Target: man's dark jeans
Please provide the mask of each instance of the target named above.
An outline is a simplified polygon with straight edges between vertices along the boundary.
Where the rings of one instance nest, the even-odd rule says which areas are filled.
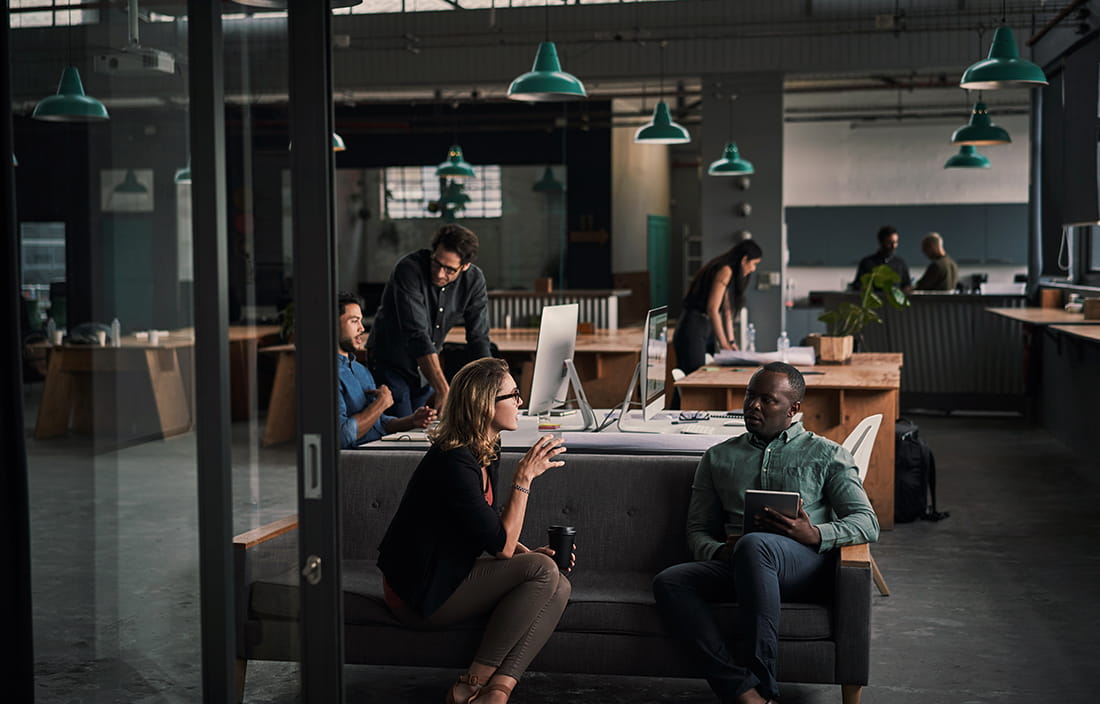
[[[402,373],[381,363],[375,363],[371,369],[377,384],[388,386],[393,398],[393,405],[388,409],[387,414],[399,417],[410,416],[416,408],[426,405],[434,392],[433,386],[427,385],[411,384]]]
[[[734,702],[736,697],[754,687],[766,699],[778,697],[778,686],[775,677],[777,664],[778,630],[781,600],[813,600],[827,584],[834,561],[830,553],[820,554],[816,550],[785,537],[763,532],[754,532],[740,538],[729,561],[714,560],[686,563],[667,568],[653,579],[653,591],[666,628],[671,635],[689,646],[711,687],[723,702]],[[738,602],[739,610],[736,638],[737,652],[731,653],[709,604],[718,602]]]

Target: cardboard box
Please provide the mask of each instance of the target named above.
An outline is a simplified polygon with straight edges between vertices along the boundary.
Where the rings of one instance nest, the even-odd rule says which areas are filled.
[[[1100,320],[1100,298],[1093,297],[1084,299],[1083,313],[1086,320]]]

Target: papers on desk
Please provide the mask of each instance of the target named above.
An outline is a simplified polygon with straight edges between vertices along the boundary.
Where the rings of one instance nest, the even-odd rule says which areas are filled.
[[[781,361],[780,352],[751,352],[740,350],[724,350],[717,353],[714,357],[714,364],[722,366],[753,366],[762,365],[776,361]],[[788,351],[788,363],[795,366],[812,366],[816,363],[813,347],[791,347]]]

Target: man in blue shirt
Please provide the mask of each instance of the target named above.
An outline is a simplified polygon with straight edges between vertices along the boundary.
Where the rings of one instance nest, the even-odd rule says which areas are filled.
[[[393,404],[392,394],[385,385],[378,386],[369,370],[355,359],[355,353],[364,347],[364,327],[362,323],[362,303],[358,296],[342,291],[338,296],[339,334],[337,359],[339,386],[339,407],[338,416],[341,447],[347,449],[376,440],[387,434],[426,427],[435,420],[436,412],[429,407],[419,407],[410,415],[401,418],[387,415],[383,412]]]
[[[774,702],[779,693],[776,680],[780,599],[809,600],[828,590],[836,547],[876,541],[879,530],[877,519],[859,479],[853,456],[837,444],[806,430],[794,418],[800,409],[806,386],[801,373],[789,364],[774,361],[752,375],[743,404],[746,433],[714,446],[704,454],[694,476],[687,520],[687,542],[695,561],[669,567],[656,576],[652,584],[656,602],[669,633],[686,645],[722,704],[761,704]],[[742,535],[746,488],[798,492],[800,499],[797,516],[791,517],[768,508],[748,519],[755,529]],[[740,613],[736,649],[727,648],[727,639],[709,606],[711,602],[738,602]]]

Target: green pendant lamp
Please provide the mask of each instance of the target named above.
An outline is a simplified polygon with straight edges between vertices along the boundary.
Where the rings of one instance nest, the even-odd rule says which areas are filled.
[[[464,160],[463,153],[461,147],[457,145],[450,146],[447,160],[439,164],[435,172],[437,176],[459,179],[466,178],[472,178],[476,175],[472,166]]]
[[[113,189],[113,193],[124,194],[144,195],[148,193],[147,187],[139,182],[133,169],[128,169],[125,175],[124,180]]]
[[[98,100],[85,94],[78,70],[75,66],[69,65],[63,71],[56,94],[43,99],[34,108],[32,117],[39,120],[63,122],[83,122],[109,120],[107,108]]]
[[[736,143],[730,142],[725,145],[722,158],[711,163],[708,168],[707,173],[713,176],[731,176],[750,175],[754,174],[754,167],[752,163],[740,157]]]
[[[955,131],[951,138],[951,144],[981,146],[1007,144],[1011,143],[1011,138],[1006,130],[992,123],[985,103],[980,101],[975,103],[969,123]]]
[[[562,71],[554,42],[544,41],[539,46],[532,70],[521,75],[512,82],[508,90],[508,98],[528,102],[559,102],[586,98],[587,94],[583,83],[573,75]]]
[[[646,144],[681,144],[690,142],[690,136],[685,128],[671,120],[669,109],[666,102],[662,100],[656,104],[651,122],[647,123],[635,133],[634,142]]]
[[[192,180],[190,164],[190,159],[188,159],[187,166],[176,171],[174,178],[175,183],[180,184],[191,184]]]
[[[965,71],[960,81],[960,87],[970,90],[982,90],[1042,86],[1048,85],[1048,80],[1040,67],[1029,61],[1020,58],[1013,32],[1008,26],[1002,25],[996,29],[991,47],[987,58],[972,65]]]
[[[952,156],[944,163],[944,168],[990,168],[991,165],[988,159],[979,153],[973,145],[962,145],[958,154]]]
[[[564,187],[562,183],[556,180],[551,167],[547,166],[540,180],[536,181],[532,187],[532,191],[550,193],[563,191]]]

